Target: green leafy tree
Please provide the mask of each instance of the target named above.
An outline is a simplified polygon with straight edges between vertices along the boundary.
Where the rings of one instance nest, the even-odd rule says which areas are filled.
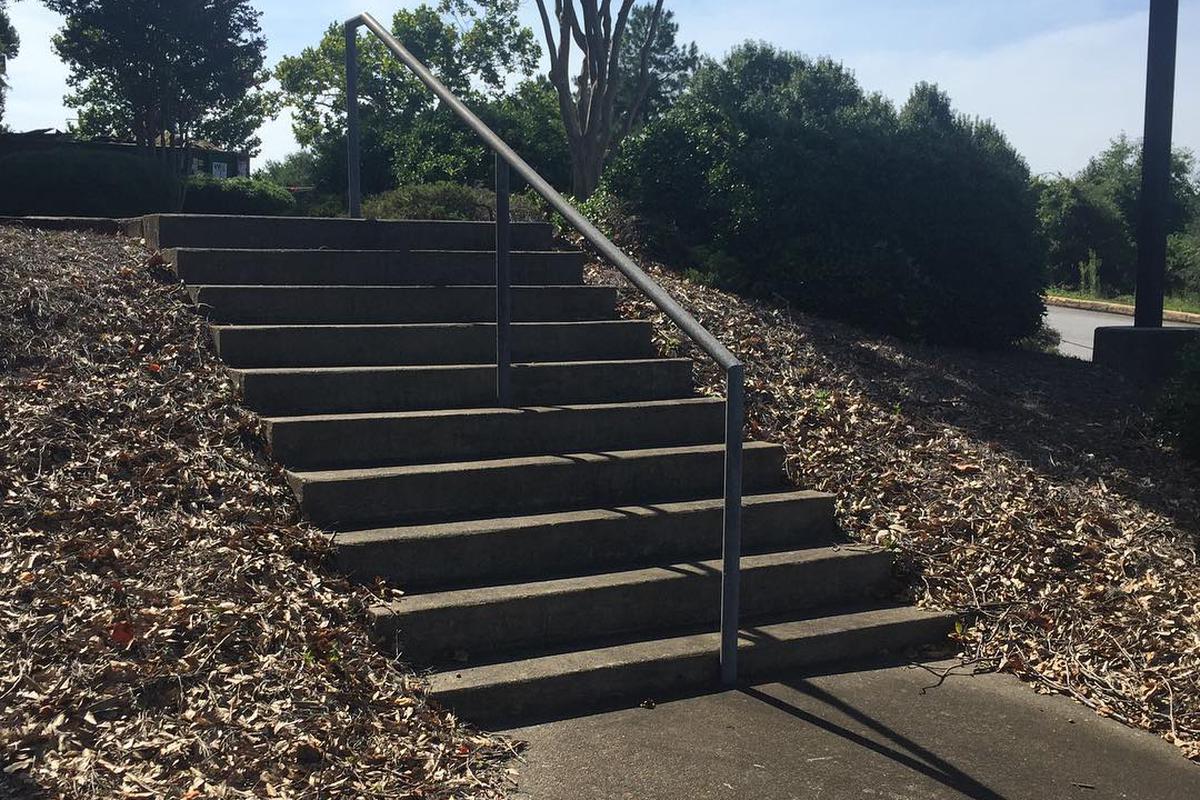
[[[263,178],[281,186],[290,187],[303,187],[315,185],[316,163],[313,153],[301,150],[290,154],[281,160],[267,160],[263,166],[255,173],[256,177]]]
[[[0,121],[2,121],[5,108],[5,101],[8,85],[6,76],[7,72],[7,60],[15,57],[19,49],[19,38],[9,18],[6,6],[8,0],[0,0]]]
[[[1040,324],[1042,257],[1028,167],[994,126],[956,114],[944,93],[922,84],[900,111],[880,95],[865,93],[848,68],[827,59],[812,59],[753,42],[734,49],[722,62],[703,65],[675,106],[626,141],[605,173],[602,190],[624,200],[643,225],[651,251],[669,262],[691,267],[705,279],[749,293],[782,296],[803,307],[910,336],[982,346],[1001,346],[1034,333]]]
[[[1119,207],[1112,198],[1092,185],[1082,183],[1070,177],[1060,176],[1036,181],[1034,187],[1037,194],[1039,223],[1047,248],[1047,282],[1054,286],[1077,287],[1104,294],[1115,293],[1132,284],[1136,255],[1126,222]]]
[[[1047,276],[1052,283],[1110,295],[1134,292],[1136,281],[1136,243],[1141,185],[1141,146],[1122,134],[1075,176],[1039,182],[1039,218],[1048,253]],[[1196,173],[1196,159],[1191,152],[1181,148],[1173,151],[1168,216],[1168,288],[1175,292],[1200,293],[1200,276],[1196,267],[1197,236],[1195,232],[1200,218],[1200,177]]]
[[[377,39],[365,36],[359,43],[359,83],[363,187],[364,193],[379,193],[402,183],[444,180],[477,181],[487,175],[487,159],[481,145]],[[538,57],[532,31],[518,22],[519,0],[442,0],[438,4],[397,11],[390,30],[453,91],[476,109],[504,95],[508,75],[531,75]],[[345,43],[341,25],[333,24],[318,44],[280,61],[277,70],[285,103],[294,109],[294,131],[299,143],[315,155],[317,184],[326,192],[344,188],[346,171]]]
[[[79,130],[85,134],[131,140],[148,149],[166,145],[184,147],[199,139],[227,148],[254,150],[260,144],[254,133],[275,110],[274,96],[262,88],[271,75],[264,69],[265,42],[259,23],[261,14],[245,0],[44,0],[48,8],[65,16],[65,25],[54,39],[55,52],[70,66],[68,105],[79,110]]]
[[[1108,148],[1092,159],[1077,177],[1080,183],[1092,187],[1116,205],[1131,233],[1137,230],[1142,174],[1142,150],[1140,142],[1122,134],[1111,142]],[[1171,167],[1170,199],[1168,209],[1168,232],[1174,234],[1183,231],[1200,211],[1200,182],[1195,174],[1196,164],[1194,154],[1184,148],[1177,148],[1172,152]]]

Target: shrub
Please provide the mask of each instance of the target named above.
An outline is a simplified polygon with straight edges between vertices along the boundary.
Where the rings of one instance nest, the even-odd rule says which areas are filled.
[[[346,199],[344,195],[328,194],[312,191],[303,191],[295,194],[296,206],[293,213],[298,216],[330,218],[347,216],[348,212]]]
[[[222,179],[205,176],[192,176],[187,179],[183,209],[185,213],[276,216],[290,214],[295,208],[295,200],[286,189],[268,180],[241,177]]]
[[[1037,332],[1041,317],[1042,251],[1028,167],[992,125],[955,114],[947,97],[931,85],[919,85],[900,112],[880,96],[865,94],[849,70],[831,61],[810,59],[757,43],[737,47],[723,62],[702,68],[677,106],[626,141],[605,174],[604,187],[624,200],[644,228],[650,253],[667,262],[693,268],[713,281],[743,292],[780,295],[801,307],[914,337],[984,346],[1007,345]]]
[[[363,216],[372,219],[486,220],[495,220],[495,193],[485,189],[448,182],[409,185],[364,199]],[[509,201],[512,219],[518,221],[543,221],[545,217],[538,204],[529,196],[514,193]]]
[[[1200,460],[1200,344],[1187,348],[1181,356],[1177,371],[1160,398],[1158,406],[1158,418],[1161,425],[1178,443],[1182,451],[1191,458]]]
[[[158,160],[138,154],[115,153],[109,150],[66,147],[13,152],[0,158],[0,214],[101,217],[128,217],[153,212],[170,212],[178,209],[179,182]]]

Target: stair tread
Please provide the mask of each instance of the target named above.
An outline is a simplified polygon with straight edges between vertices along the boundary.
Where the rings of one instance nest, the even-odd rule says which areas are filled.
[[[343,546],[408,539],[432,539],[468,535],[492,535],[505,531],[545,525],[565,525],[596,520],[618,520],[635,516],[660,516],[694,510],[720,509],[725,505],[722,498],[654,504],[650,506],[638,505],[613,508],[593,509],[427,524],[408,525],[340,532],[335,535],[335,544]],[[822,492],[794,490],[743,496],[743,507],[754,504],[777,503],[827,498],[831,496]]]
[[[288,475],[303,483],[379,479],[429,473],[456,473],[504,470],[529,466],[609,462],[617,460],[657,458],[696,453],[724,451],[724,443],[676,447],[543,455],[427,464],[332,470],[288,471]],[[757,441],[746,441],[743,446],[744,451],[782,450],[781,446],[773,443]]]
[[[635,664],[698,657],[715,657],[719,649],[719,633],[714,630],[677,636],[657,637],[616,644],[602,644],[594,648],[544,654],[473,666],[447,668],[433,673],[430,680],[433,694],[531,681]],[[844,632],[916,622],[953,622],[954,614],[898,605],[850,607],[822,615],[760,625],[744,624],[739,629],[739,652],[745,655],[758,649],[787,646],[800,646],[805,640]]]
[[[433,365],[363,366],[333,367],[230,368],[230,372],[253,376],[275,374],[309,374],[405,372],[428,371],[476,370],[487,369],[490,365],[472,364],[437,364]],[[590,365],[628,365],[661,364],[686,362],[690,363],[690,359],[676,358],[649,358],[645,359],[618,359],[575,361],[554,361],[514,363],[514,367],[530,366],[547,367],[582,367]]]
[[[585,575],[411,594],[391,603],[373,606],[369,612],[374,616],[415,614],[426,610],[489,605],[507,600],[582,594],[595,589],[620,587],[653,582],[676,582],[699,578],[719,576],[722,562],[719,558],[671,564],[651,566]],[[864,558],[891,559],[886,551],[872,546],[848,544],[820,546],[741,556],[741,567],[743,574],[791,565],[826,564],[833,569],[838,561]]]
[[[484,250],[451,248],[443,249],[417,248],[411,249],[375,249],[311,248],[217,248],[184,246],[164,248],[164,252],[203,253],[249,253],[269,255],[278,254],[318,253],[336,257],[362,254],[374,257],[391,255],[400,256],[423,254],[494,254],[495,250]],[[558,255],[578,257],[584,251],[569,249],[564,250],[544,249],[512,249],[510,255]]]
[[[429,284],[400,285],[388,284],[222,284],[193,283],[186,286],[193,293],[212,290],[235,291],[274,292],[292,290],[332,291],[333,290],[361,292],[387,291],[392,292],[410,292],[418,290],[429,290],[447,292],[472,291],[486,290],[494,292],[495,284],[459,284],[455,285]],[[607,285],[587,284],[523,284],[512,287],[518,290],[542,289],[553,290],[569,290],[582,293],[609,291],[617,287]]]
[[[234,331],[274,331],[278,330],[317,331],[339,331],[344,330],[365,331],[417,330],[475,329],[495,329],[495,322],[446,322],[391,323],[214,323],[209,326],[217,332]],[[512,328],[567,328],[583,326],[628,327],[642,327],[651,323],[641,320],[615,319],[513,322]]]
[[[725,405],[722,397],[688,397],[675,399],[629,402],[576,404],[545,406],[532,405],[513,408],[454,408],[417,411],[372,412],[300,415],[273,415],[262,418],[269,424],[284,424],[294,422],[347,422],[371,420],[398,420],[440,418],[452,419],[456,417],[509,417],[526,413],[559,413],[582,412],[598,409],[608,409],[710,405]]]

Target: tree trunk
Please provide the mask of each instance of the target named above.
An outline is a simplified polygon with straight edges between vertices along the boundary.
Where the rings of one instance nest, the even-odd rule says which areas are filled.
[[[572,195],[580,200],[585,200],[591,197],[598,186],[604,165],[604,149],[595,147],[586,142],[571,142],[570,146],[572,165]]]
[[[555,0],[553,19],[546,0],[537,0],[550,62],[549,77],[557,92],[561,115],[566,129],[572,164],[572,192],[579,199],[588,199],[597,188],[609,150],[617,133],[614,106],[622,78],[619,61],[621,45],[627,21],[635,0],[621,0],[614,19],[610,0],[598,8],[595,0],[580,0],[581,14],[577,14],[574,0]],[[648,60],[662,12],[663,0],[656,0],[649,34],[640,47],[641,66],[635,104],[627,113],[636,118],[649,79]],[[570,77],[572,43],[578,43],[582,57],[581,72],[575,82]]]

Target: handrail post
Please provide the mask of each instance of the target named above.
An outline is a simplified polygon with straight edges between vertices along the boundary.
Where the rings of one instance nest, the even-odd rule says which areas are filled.
[[[361,203],[361,176],[360,115],[358,99],[358,83],[359,73],[357,32],[360,22],[357,18],[345,23],[346,79],[346,93],[348,141],[347,145],[348,167],[348,213],[350,218],[357,219],[362,218]]]
[[[510,173],[508,163],[497,153],[495,159],[496,178],[495,183],[496,217],[495,243],[496,249],[495,275],[496,287],[496,390],[498,407],[509,407],[511,403],[511,351],[510,328],[511,321],[510,258],[511,231],[510,198]]]
[[[737,665],[740,606],[740,581],[743,438],[744,414],[744,366],[738,363],[727,368],[724,499],[723,524],[723,551],[720,646],[720,669],[722,685],[734,685],[737,681],[738,669]]]

